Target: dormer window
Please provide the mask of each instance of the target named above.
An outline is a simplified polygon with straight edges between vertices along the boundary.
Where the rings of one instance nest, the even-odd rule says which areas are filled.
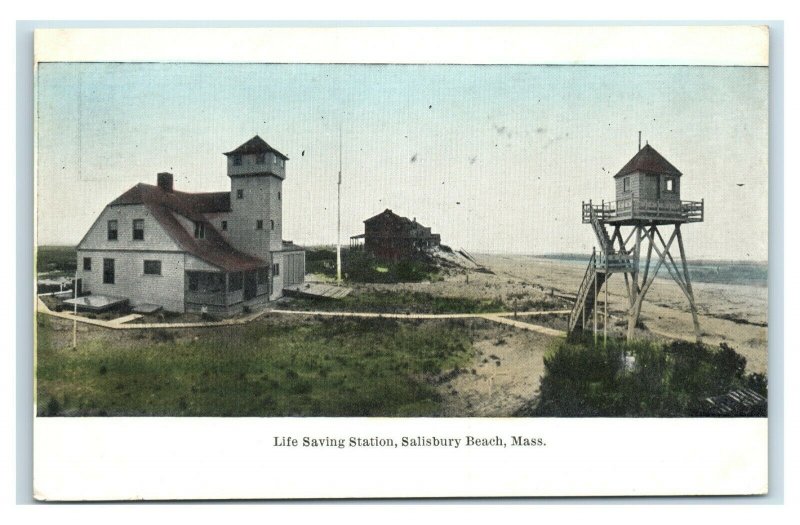
[[[205,230],[204,223],[200,222],[195,222],[194,226],[194,237],[198,239],[204,239],[205,235]]]
[[[240,155],[234,155],[233,158],[233,165],[236,166],[241,166],[242,164],[242,156]]]
[[[265,164],[266,160],[266,154],[264,153],[260,153],[256,155],[256,164]]]

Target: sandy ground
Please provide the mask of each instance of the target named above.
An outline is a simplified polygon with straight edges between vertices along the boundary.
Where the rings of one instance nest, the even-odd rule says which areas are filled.
[[[496,417],[509,416],[536,396],[544,369],[543,356],[553,341],[552,337],[505,326],[487,323],[485,328],[477,332],[474,344],[476,355],[471,366],[440,386],[444,401],[442,415],[461,417],[469,416]]]
[[[446,413],[454,415],[509,416],[535,395],[543,369],[543,357],[555,338],[537,334],[524,333],[511,327],[493,327],[485,329],[483,338],[475,343],[478,353],[468,373],[463,373],[441,386],[443,394],[447,394]],[[560,294],[575,294],[585,271],[585,266],[568,262],[517,255],[489,255],[473,254],[479,262],[492,270],[494,274],[470,272],[467,285],[467,274],[450,274],[444,281],[384,286],[429,292],[437,295],[500,299],[506,302],[546,299],[558,304]],[[767,373],[767,289],[760,287],[703,283],[693,283],[694,293],[700,314],[699,318],[704,342],[713,345],[725,342],[747,358],[747,372]],[[646,296],[641,318],[646,328],[640,335],[660,339],[694,339],[693,326],[687,300],[673,280],[657,278]],[[626,301],[622,275],[615,275],[609,282],[609,328],[624,334]],[[563,318],[544,323],[564,329]]]

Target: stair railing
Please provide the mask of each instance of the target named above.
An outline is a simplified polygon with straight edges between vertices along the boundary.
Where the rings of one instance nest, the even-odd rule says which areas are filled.
[[[576,299],[570,314],[569,325],[569,333],[574,330],[582,310],[585,306],[584,304],[594,278],[597,257],[595,248],[594,247],[582,282],[579,288]]]

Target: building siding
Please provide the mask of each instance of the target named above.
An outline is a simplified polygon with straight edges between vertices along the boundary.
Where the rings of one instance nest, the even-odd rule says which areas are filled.
[[[79,244],[77,249],[136,250],[147,250],[177,251],[181,250],[168,234],[163,230],[158,222],[144,205],[121,205],[119,206],[107,206],[102,212]],[[133,219],[144,219],[144,240],[133,240]],[[116,241],[107,240],[107,224],[109,220],[117,220],[118,226],[118,237]]]
[[[282,270],[284,287],[285,286],[295,285],[304,282],[305,268],[305,253],[301,251],[302,252],[286,252],[283,254],[284,266]]]
[[[128,298],[131,305],[148,304],[156,304],[169,311],[184,312],[184,253],[153,251],[91,250],[78,248],[78,278],[82,280],[82,292],[87,293]],[[115,284],[103,283],[103,259],[114,259]],[[157,260],[161,262],[161,275],[144,275],[144,260]],[[91,271],[83,270],[83,260],[86,256],[91,258]]]

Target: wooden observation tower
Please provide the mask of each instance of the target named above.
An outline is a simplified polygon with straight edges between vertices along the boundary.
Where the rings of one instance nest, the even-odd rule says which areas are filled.
[[[631,341],[640,316],[643,299],[663,265],[688,299],[693,319],[695,335],[698,342],[701,338],[697,310],[692,289],[681,231],[682,224],[704,221],[704,201],[680,201],[680,190],[682,173],[648,144],[637,153],[614,177],[617,200],[596,205],[591,201],[582,203],[582,223],[591,225],[600,246],[593,251],[569,319],[569,334],[591,328],[597,337],[598,324],[601,320],[604,339],[607,335],[608,313],[608,279],[615,273],[622,273],[628,302],[627,337]],[[598,319],[598,294],[605,290],[602,320]],[[679,252],[673,256],[674,244]],[[644,248],[646,252],[642,262]]]

